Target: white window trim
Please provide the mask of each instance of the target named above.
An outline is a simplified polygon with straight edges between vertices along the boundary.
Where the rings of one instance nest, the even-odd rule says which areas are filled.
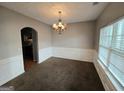
[[[120,84],[120,83],[116,78],[108,69],[102,62],[100,59],[97,59],[97,61],[100,66],[105,73],[108,78],[114,86],[116,89],[117,90],[121,91],[124,90],[124,86],[123,88],[122,84]]]

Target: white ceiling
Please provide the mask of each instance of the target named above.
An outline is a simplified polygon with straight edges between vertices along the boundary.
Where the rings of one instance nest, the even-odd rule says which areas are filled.
[[[64,3],[57,3],[53,2],[55,3],[45,2],[47,3],[43,2],[39,2],[35,3],[36,2],[31,3],[27,2],[23,3],[19,2],[18,3],[8,2],[5,3],[1,2],[0,5],[1,5],[8,8],[25,15],[33,18],[48,24],[52,24],[56,22],[58,19],[58,11],[61,10],[62,12],[62,20],[67,23],[69,23],[85,21],[95,20],[100,14],[106,6],[109,3],[103,3],[103,2],[96,4],[98,5],[93,5],[93,3],[92,2],[86,3],[88,2],[71,3],[73,2],[66,3],[68,2]]]

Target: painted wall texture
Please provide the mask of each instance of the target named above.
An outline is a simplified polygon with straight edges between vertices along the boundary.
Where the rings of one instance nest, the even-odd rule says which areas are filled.
[[[41,22],[28,17],[15,12],[6,8],[0,6],[0,60],[8,58],[22,54],[21,36],[21,29],[25,27],[31,27],[37,31],[38,33],[38,45],[39,49],[46,48],[51,46],[51,27],[48,25]]]
[[[61,34],[63,35],[59,35],[56,31],[52,31],[52,44],[54,47],[58,47],[71,48],[78,48],[89,49],[93,49],[94,47],[94,43],[95,27],[95,21],[91,21],[87,22],[82,22],[69,24],[67,25],[67,29],[66,31]]]

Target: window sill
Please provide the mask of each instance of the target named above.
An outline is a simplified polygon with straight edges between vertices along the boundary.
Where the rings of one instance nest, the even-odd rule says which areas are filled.
[[[124,90],[124,88],[116,79],[107,69],[101,62],[102,61],[98,60],[97,61],[95,64],[97,70],[103,84],[106,90],[111,91],[116,91],[116,90],[120,91]]]

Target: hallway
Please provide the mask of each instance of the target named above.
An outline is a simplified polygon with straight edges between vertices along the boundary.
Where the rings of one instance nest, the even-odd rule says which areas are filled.
[[[37,64],[37,62],[32,60],[33,59],[28,58],[24,60],[26,61],[24,63],[25,71],[31,70],[30,69],[32,66]]]

